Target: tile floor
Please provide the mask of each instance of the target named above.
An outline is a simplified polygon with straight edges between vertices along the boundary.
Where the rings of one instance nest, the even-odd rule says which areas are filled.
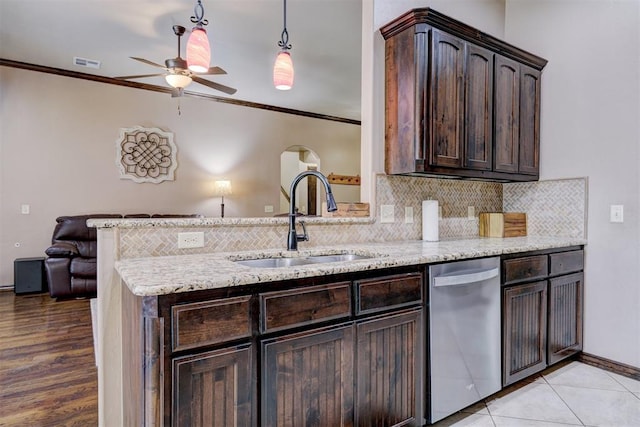
[[[571,362],[559,368],[513,386],[433,425],[439,427],[451,426],[460,427],[544,427],[573,426],[640,427],[640,381],[635,380],[578,362]]]

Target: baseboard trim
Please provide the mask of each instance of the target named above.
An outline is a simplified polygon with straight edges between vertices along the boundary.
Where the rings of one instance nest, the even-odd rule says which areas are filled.
[[[598,367],[611,372],[637,380],[640,380],[640,368],[618,362],[588,353],[582,353],[578,354],[578,360],[586,364]]]

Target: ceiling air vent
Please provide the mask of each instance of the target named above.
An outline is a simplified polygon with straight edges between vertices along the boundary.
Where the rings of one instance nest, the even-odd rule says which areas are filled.
[[[89,68],[99,69],[101,64],[101,62],[97,60],[90,59],[78,57],[74,57],[73,59],[74,65]]]

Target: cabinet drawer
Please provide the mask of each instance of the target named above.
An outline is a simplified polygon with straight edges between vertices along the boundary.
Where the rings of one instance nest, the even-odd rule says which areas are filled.
[[[422,274],[418,273],[405,274],[358,281],[356,283],[357,300],[356,307],[356,314],[370,313],[385,310],[391,308],[396,308],[418,303],[422,302]]]
[[[224,342],[251,336],[250,305],[250,296],[239,297],[195,303],[176,305],[171,308],[172,336],[172,351],[177,351]]]
[[[350,281],[285,291],[280,291],[260,294],[260,304],[261,308],[260,327],[262,332],[269,332],[290,327],[306,325],[349,316],[351,312],[351,292]]]
[[[583,270],[583,265],[584,255],[583,250],[572,251],[552,254],[550,254],[550,274],[555,275],[575,272]]]
[[[547,255],[537,255],[533,256],[511,259],[503,261],[503,284],[507,284],[527,280],[532,280],[547,277],[548,273],[548,260]]]

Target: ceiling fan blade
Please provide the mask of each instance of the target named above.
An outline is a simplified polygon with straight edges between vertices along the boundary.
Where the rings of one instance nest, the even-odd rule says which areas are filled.
[[[130,58],[144,63],[149,65],[164,69],[166,69],[166,67],[164,66],[151,61],[147,60],[143,58],[135,57],[130,57]]]
[[[231,95],[233,94],[238,90],[233,88],[216,83],[196,76],[192,76],[192,80],[196,82],[214,89],[225,93]]]
[[[127,76],[123,76],[115,77],[117,79],[125,79],[123,80],[132,79],[143,78],[150,77],[161,76],[166,75],[163,73],[158,73],[154,74],[136,75]]]
[[[196,73],[199,75],[214,75],[227,74],[225,70],[221,68],[216,66],[217,67],[210,67],[206,72],[202,73]]]

